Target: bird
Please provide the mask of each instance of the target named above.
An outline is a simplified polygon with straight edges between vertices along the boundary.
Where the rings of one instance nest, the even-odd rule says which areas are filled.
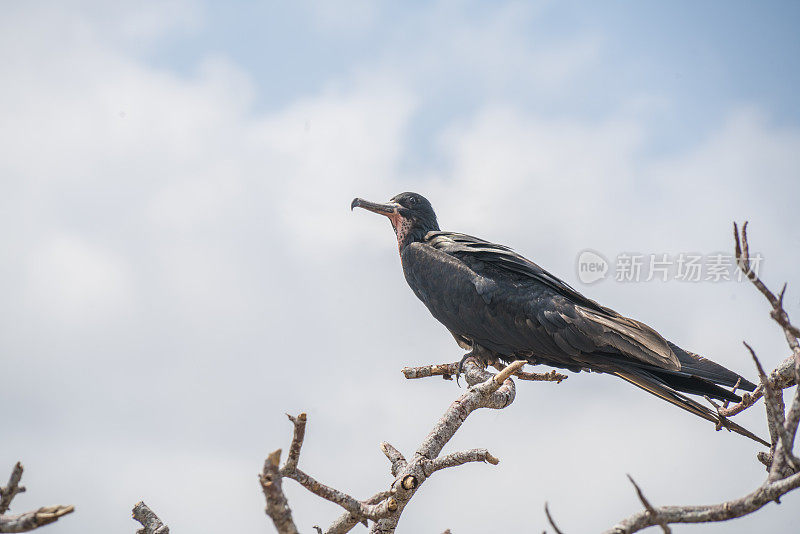
[[[413,293],[421,300],[433,316],[449,330],[461,348],[468,351],[461,360],[474,356],[484,362],[524,360],[533,365],[545,365],[574,372],[587,371],[611,374],[695,415],[768,446],[768,442],[688,396],[695,395],[726,401],[741,402],[741,397],[735,393],[736,388],[753,391],[757,386],[740,375],[708,359],[683,349],[644,323],[627,317],[586,297],[562,280],[508,247],[462,233],[441,230],[431,203],[419,193],[403,192],[383,204],[356,197],[351,203],[351,211],[357,207],[388,217],[395,233],[404,276]]]

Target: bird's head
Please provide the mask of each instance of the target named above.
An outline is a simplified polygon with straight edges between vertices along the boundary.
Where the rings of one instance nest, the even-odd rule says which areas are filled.
[[[398,241],[398,246],[401,252],[405,246],[413,242],[422,240],[429,231],[438,231],[439,227],[434,211],[429,201],[419,194],[410,192],[404,192],[395,196],[387,203],[375,203],[356,197],[351,204],[351,210],[358,207],[386,216],[391,222]]]

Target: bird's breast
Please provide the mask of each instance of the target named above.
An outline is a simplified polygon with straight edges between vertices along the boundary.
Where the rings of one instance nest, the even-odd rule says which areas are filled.
[[[451,331],[473,339],[487,339],[492,336],[492,326],[490,319],[496,312],[492,310],[497,304],[497,296],[500,289],[498,285],[493,279],[480,275],[459,259],[423,243],[413,243],[402,250],[402,262],[405,278],[415,294],[425,305],[434,317]]]

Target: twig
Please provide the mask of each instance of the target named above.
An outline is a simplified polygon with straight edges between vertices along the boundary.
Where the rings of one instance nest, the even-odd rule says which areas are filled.
[[[664,534],[671,534],[671,530],[669,527],[667,522],[660,518],[657,510],[656,510],[645,496],[641,489],[629,473],[627,476],[634,487],[639,498],[646,510],[651,516],[653,521],[660,525]]]
[[[300,452],[305,432],[306,420],[305,413],[296,418],[289,416],[294,426],[294,435],[291,447],[296,451],[292,463],[288,460],[279,470],[279,476],[293,479],[309,491],[322,498],[339,505],[352,514],[360,519],[367,519],[376,520],[386,516],[397,506],[394,498],[390,496],[378,503],[366,503],[358,500],[346,493],[327,485],[321,483],[297,467]],[[280,450],[272,455],[273,463],[279,463]]]
[[[281,474],[296,481],[309,491],[324,499],[337,504],[349,512],[362,518],[377,520],[387,516],[396,506],[394,499],[390,497],[379,503],[375,504],[366,504],[354,498],[348,494],[319,482],[304,472],[298,469],[291,472],[286,472],[282,469]]]
[[[74,511],[74,506],[55,505],[53,506],[42,507],[37,510],[13,516],[0,516],[0,532],[4,533],[9,532],[26,532],[54,522],[60,518]]]
[[[556,534],[564,534],[559,528],[556,524],[549,510],[549,507],[547,502],[545,502],[545,506],[544,507],[547,519]]]
[[[269,455],[265,461],[263,469],[259,479],[267,503],[265,511],[272,520],[279,534],[298,534],[298,530],[292,518],[292,513],[282,489],[282,479],[279,466],[281,450],[279,449]],[[296,453],[299,453],[299,445]]]
[[[142,501],[141,501],[135,505],[132,511],[134,519],[144,527],[137,531],[137,534],[169,534],[169,529],[147,505]]]
[[[23,472],[23,466],[17,461],[10,476],[8,484],[4,487],[0,487],[0,533],[11,532],[27,532],[53,522],[75,510],[73,505],[58,505],[42,507],[34,511],[16,515],[2,515],[7,512],[14,497],[19,493],[26,492],[25,487],[19,485]]]
[[[0,487],[0,515],[5,514],[10,507],[11,502],[18,493],[22,493],[26,491],[25,487],[19,485],[23,471],[23,467],[19,461],[14,466],[7,485],[3,487]]]
[[[658,519],[669,524],[676,523],[692,523],[715,522],[741,517],[759,509],[768,503],[777,499],[800,486],[800,472],[789,477],[773,482],[768,481],[760,486],[753,492],[741,498],[713,505],[695,506],[667,506],[655,508]],[[658,524],[650,511],[645,510],[624,519],[603,534],[630,534]]]
[[[742,399],[739,403],[723,407],[718,410],[719,415],[723,417],[727,417],[735,415],[743,411],[753,405],[762,398],[764,391],[763,386],[759,385],[754,392],[750,393],[746,392],[742,394]]]
[[[286,470],[292,470],[297,467],[300,453],[304,439],[307,417],[307,413],[300,413],[296,418],[288,414],[286,414],[289,419],[294,424],[294,432],[288,455],[286,462]]]
[[[324,534],[345,534],[348,532],[360,522],[367,526],[368,526],[366,520],[361,520],[356,516],[348,512],[346,512],[335,521]],[[381,491],[363,502],[370,504],[375,504],[386,499],[392,495],[391,491]]]
[[[499,464],[499,459],[495,457],[486,449],[472,449],[470,450],[451,453],[445,456],[437,458],[426,465],[425,470],[426,477],[437,471],[446,468],[459,466],[469,462],[486,462],[495,465]]]
[[[559,373],[554,370],[544,373],[539,373],[527,372],[519,370],[514,373],[515,377],[521,380],[530,381],[546,381],[559,383],[568,378],[568,375]],[[504,367],[497,362],[493,362],[492,365],[496,370],[500,370]]]
[[[798,383],[795,378],[796,362],[800,357],[800,352],[783,360],[768,376],[773,387],[777,389],[786,389]],[[764,391],[763,385],[759,384],[755,391],[751,393],[744,392],[742,396],[742,401],[729,407],[720,409],[720,415],[726,417],[735,415],[743,411],[753,405],[763,397]]]
[[[387,442],[382,442],[380,445],[381,450],[391,463],[391,472],[394,477],[399,472],[407,466],[407,461],[400,451],[399,451]]]
[[[753,349],[744,341],[745,346],[751,354],[757,368],[761,382],[765,389],[766,405],[768,424],[773,441],[773,447],[776,452],[775,456],[782,460],[772,464],[770,468],[770,478],[775,479],[781,477],[780,471],[783,467],[783,462],[788,464],[792,472],[797,472],[800,464],[791,453],[793,438],[788,432],[785,417],[783,400],[780,390],[776,391],[772,385]],[[780,442],[780,450],[776,445]]]
[[[737,264],[741,270],[770,303],[773,309],[770,315],[783,329],[789,345],[793,353],[800,351],[800,345],[797,340],[800,336],[800,329],[791,324],[788,315],[783,307],[783,300],[786,289],[785,283],[778,297],[771,292],[750,267],[749,245],[747,235],[747,221],[742,225],[741,241],[737,225],[734,221],[735,253]]]
[[[434,376],[441,376],[446,379],[451,379],[456,373],[458,368],[459,362],[452,362],[454,363],[428,365],[416,367],[406,367],[401,369],[406,379],[416,379]],[[514,372],[514,376],[521,380],[530,381],[543,381],[559,383],[568,378],[568,375],[559,373],[554,370],[544,373],[535,373],[518,370]],[[493,362],[492,366],[501,371],[505,366],[497,362]]]
[[[455,363],[426,365],[418,367],[406,367],[401,370],[406,379],[413,379],[424,378],[432,376],[441,376],[446,379],[450,380],[457,371],[459,362],[453,362]]]
[[[741,384],[742,378],[743,377],[738,377],[734,385],[731,390],[731,393],[735,395]],[[729,405],[731,400],[725,399],[722,405],[726,409]]]
[[[792,403],[786,415],[785,429],[788,441],[787,445],[787,450],[791,451],[795,442],[795,438],[798,428],[798,424],[800,424],[800,385],[795,390],[795,391]]]
[[[778,399],[776,390],[772,385],[752,347],[747,342],[742,342],[750,353],[758,372],[760,380],[765,392],[766,402],[766,407],[768,419],[772,434],[774,428],[774,434],[773,438],[783,438],[781,430],[785,422],[785,415],[781,406],[783,403]]]

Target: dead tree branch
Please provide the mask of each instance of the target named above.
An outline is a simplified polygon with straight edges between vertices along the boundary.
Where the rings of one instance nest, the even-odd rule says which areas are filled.
[[[265,461],[263,469],[259,478],[266,501],[266,513],[272,520],[279,534],[298,534],[298,530],[292,518],[292,514],[286,497],[282,489],[282,477],[280,471],[280,460],[281,450],[279,449],[269,455]],[[295,423],[295,438],[300,434],[299,442],[304,434],[305,416],[303,412],[298,419],[291,418]],[[301,418],[303,423],[302,431],[298,433],[296,420]],[[297,444],[294,465],[299,458],[300,443]],[[288,465],[292,455],[290,451],[290,457],[287,461]],[[292,446],[296,445],[293,440]]]
[[[658,525],[660,521],[668,524],[681,523],[692,523],[717,522],[737,518],[752,513],[772,501],[777,501],[783,495],[800,486],[800,472],[788,478],[772,483],[767,482],[758,487],[755,491],[741,498],[713,505],[699,506],[669,506],[654,508],[656,515],[648,509],[627,518],[608,530],[603,534],[627,534],[639,531],[652,526]]]
[[[390,534],[394,532],[404,508],[427,478],[437,471],[469,462],[487,462],[495,465],[500,461],[485,449],[476,449],[439,456],[442,450],[472,412],[481,408],[503,409],[514,401],[516,389],[510,377],[519,373],[524,361],[515,362],[505,367],[497,375],[487,372],[476,358],[468,358],[463,366],[469,388],[452,403],[410,459],[388,443],[381,443],[381,449],[390,463],[390,470],[394,480],[389,488],[361,501],[341,491],[320,483],[297,467],[305,434],[306,416],[289,417],[294,426],[294,434],[286,464],[279,468],[280,451],[274,451],[267,460],[261,480],[267,503],[267,511],[280,534],[294,534],[298,531],[291,519],[291,513],[280,485],[281,478],[293,479],[311,492],[344,508],[346,512],[327,529],[326,534],[345,534],[360,522],[372,522],[370,533]],[[451,376],[456,373],[458,363],[403,369],[407,378],[419,378],[425,376]],[[565,377],[548,372],[541,380],[560,381]]]
[[[741,498],[713,505],[699,506],[676,506],[654,507],[647,501],[636,483],[631,479],[645,509],[621,521],[605,533],[610,534],[632,533],[659,524],[666,533],[670,523],[688,523],[716,522],[741,517],[757,510],[772,501],[779,502],[780,497],[800,486],[800,460],[792,453],[800,419],[800,385],[796,388],[790,405],[787,411],[783,399],[783,390],[800,383],[800,330],[792,324],[783,306],[786,284],[777,297],[752,270],[745,222],[740,235],[738,227],[734,222],[735,253],[737,264],[742,272],[765,297],[771,306],[770,316],[782,329],[792,354],[784,360],[771,372],[767,374],[751,346],[745,342],[745,346],[750,353],[760,377],[760,384],[752,394],[744,394],[741,403],[728,407],[718,407],[719,414],[724,417],[734,415],[748,408],[761,398],[765,398],[766,417],[773,444],[769,454],[759,452],[758,459],[766,465],[769,473],[765,481],[751,493]]]
[[[800,330],[790,322],[788,315],[783,306],[783,300],[787,287],[785,283],[780,293],[777,297],[772,293],[760,279],[751,267],[747,234],[747,221],[743,224],[740,238],[738,227],[734,221],[735,255],[739,268],[765,297],[773,308],[770,315],[783,329],[789,345],[793,352],[797,353],[800,349]]]
[[[74,505],[59,505],[43,507],[36,510],[17,515],[5,515],[10,507],[12,501],[17,494],[26,491],[25,487],[19,485],[23,471],[23,466],[18,461],[12,471],[7,485],[0,488],[0,533],[11,532],[27,532],[56,521],[61,517],[74,511]]]
[[[445,456],[437,458],[430,463],[428,467],[429,472],[428,476],[434,472],[445,468],[458,466],[470,462],[485,462],[494,465],[499,464],[499,459],[495,457],[486,449],[473,449],[471,450],[451,453]]]
[[[416,367],[408,367],[401,369],[406,379],[415,379],[424,378],[432,376],[441,376],[447,380],[451,380],[453,376],[457,373],[459,362],[452,362],[454,363],[428,365]],[[535,373],[518,370],[512,375],[521,380],[532,381],[547,381],[559,383],[568,378],[568,375],[559,373],[554,370],[544,373]],[[494,361],[491,365],[499,371],[506,367]]]
[[[630,481],[634,487],[637,494],[647,513],[649,514],[653,521],[661,527],[664,534],[671,534],[671,530],[668,525],[668,524],[664,519],[660,517],[659,512],[653,506],[645,496],[642,490],[631,476],[627,475]]]
[[[10,476],[8,484],[4,487],[0,487],[0,515],[5,514],[8,510],[13,499],[18,493],[22,493],[26,491],[25,487],[19,485],[23,471],[23,467],[20,462],[17,462],[14,467]]]
[[[142,524],[142,528],[137,530],[137,534],[169,534],[169,529],[147,505],[142,501],[141,501],[135,505],[132,511],[133,519]]]
[[[547,502],[546,502],[544,507],[546,516],[549,524],[551,525],[554,530],[555,534],[564,534],[556,524],[549,510],[549,507]]]

